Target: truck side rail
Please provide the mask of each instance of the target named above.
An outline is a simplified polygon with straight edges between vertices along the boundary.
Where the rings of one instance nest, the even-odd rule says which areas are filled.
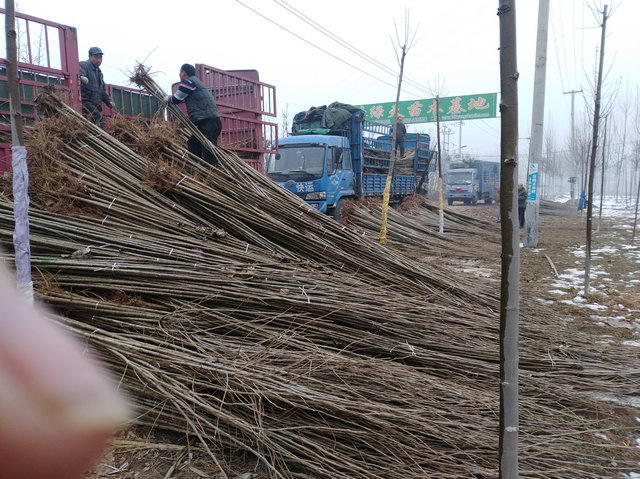
[[[78,80],[79,72],[79,63],[77,43],[77,33],[75,28],[16,12],[16,39],[18,54],[18,87],[21,100],[20,108],[26,128],[32,125],[37,117],[37,108],[34,100],[44,87],[53,87],[61,93],[67,103],[79,109],[80,87]],[[9,90],[7,72],[7,62],[5,58],[0,58],[0,133],[2,137],[0,141],[0,173],[11,171],[11,144],[9,138],[10,127]],[[3,34],[0,38],[0,50],[6,53],[6,39]],[[5,22],[5,9],[0,7],[0,18]]]
[[[253,158],[266,153],[273,154],[277,153],[278,126],[274,123],[239,117],[233,115],[221,114],[222,130],[219,139],[220,145],[235,151],[245,160],[249,160]],[[261,161],[260,164],[250,165],[260,171],[264,166]]]
[[[233,73],[202,64],[195,64],[196,75],[211,91],[222,114],[225,110],[251,112],[257,115],[277,116],[275,86],[264,83],[257,80],[257,72],[253,71]],[[251,78],[252,74],[255,78]]]
[[[108,84],[107,91],[114,103],[118,114],[131,119],[140,119],[149,121],[154,120],[165,120],[165,112],[164,108],[152,95],[145,91],[140,89]],[[114,117],[114,112],[108,109],[104,111],[104,116],[109,117]]]
[[[415,175],[396,175],[392,177],[390,194],[392,198],[398,198],[404,196],[409,196],[414,194],[418,183],[419,178]],[[364,173],[362,178],[363,186],[363,196],[382,196],[386,185],[387,174],[377,173]]]
[[[366,132],[375,134],[380,135],[391,135],[391,126],[385,124],[367,120],[363,122],[363,131]]]
[[[390,160],[391,144],[388,139],[363,138],[364,155],[363,156],[363,167],[387,171],[390,166]],[[414,162],[413,166],[416,172],[423,172],[428,166],[431,170],[436,163],[434,160],[437,155],[429,149],[429,143],[419,142],[415,151]]]
[[[79,99],[77,36],[75,28],[15,12],[16,23],[18,59],[18,74],[19,92],[21,100],[20,110],[24,118],[25,125],[31,125],[37,116],[36,106],[34,101],[41,89],[52,86],[63,93],[66,102],[78,107]],[[9,91],[7,73],[7,62],[5,58],[0,58],[0,114],[3,120],[0,129],[7,130],[9,122]],[[0,17],[5,17],[5,9],[0,7]],[[7,39],[3,35],[1,43],[5,44]],[[1,47],[6,53],[6,44]]]

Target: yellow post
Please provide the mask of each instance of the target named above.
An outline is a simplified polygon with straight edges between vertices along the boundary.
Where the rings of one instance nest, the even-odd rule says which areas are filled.
[[[379,238],[380,244],[386,244],[387,242],[386,233],[387,235],[387,219],[389,203],[391,181],[392,177],[392,170],[390,167],[390,171],[386,179],[385,189],[383,193],[382,212],[381,231],[380,229]]]

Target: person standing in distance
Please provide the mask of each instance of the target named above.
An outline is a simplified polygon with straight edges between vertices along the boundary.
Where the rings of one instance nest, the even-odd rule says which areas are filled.
[[[406,137],[407,131],[402,119],[402,116],[398,115],[395,126],[393,129],[395,137],[396,143],[396,154],[399,146],[400,152],[400,157],[404,156],[405,147],[404,145]]]
[[[114,109],[114,105],[106,90],[103,75],[100,68],[102,62],[103,54],[102,50],[98,47],[91,47],[89,50],[89,59],[79,63],[80,70],[81,96],[83,114],[90,120],[105,130],[105,120],[102,114],[102,103],[104,103],[110,108]]]
[[[523,183],[518,183],[518,206],[519,222],[519,226],[521,229],[524,228],[525,222],[525,217],[526,203],[528,195],[527,191],[524,187]]]
[[[181,82],[175,94],[167,96],[167,102],[175,104],[185,101],[189,118],[209,141],[216,146],[222,126],[217,106],[211,91],[206,87],[202,81],[195,76],[195,67],[190,64],[182,64],[179,74]],[[202,146],[193,134],[188,140],[187,145],[188,151],[214,166],[218,165],[218,161],[210,151]]]

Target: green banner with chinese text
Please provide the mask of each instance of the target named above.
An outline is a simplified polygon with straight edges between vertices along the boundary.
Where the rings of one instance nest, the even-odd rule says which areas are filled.
[[[440,121],[454,121],[493,118],[497,117],[497,93],[469,95],[450,97],[441,97],[439,101]],[[398,111],[403,118],[404,124],[417,123],[436,122],[436,99],[428,99],[399,102]],[[391,123],[395,115],[394,102],[360,105],[365,113],[366,120],[387,124]]]

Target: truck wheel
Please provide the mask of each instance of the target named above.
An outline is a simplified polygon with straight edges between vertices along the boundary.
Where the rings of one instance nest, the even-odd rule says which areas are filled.
[[[448,200],[448,204],[450,207],[453,203],[453,199],[449,198]]]
[[[492,199],[493,198],[489,197],[485,199],[485,204],[490,205],[492,204]]]
[[[346,200],[343,198],[341,198],[336,205],[333,212],[333,216],[334,220],[338,221],[340,218],[342,214],[342,209]]]
[[[477,205],[478,199],[477,195],[474,195],[471,201],[471,203],[473,206]]]

